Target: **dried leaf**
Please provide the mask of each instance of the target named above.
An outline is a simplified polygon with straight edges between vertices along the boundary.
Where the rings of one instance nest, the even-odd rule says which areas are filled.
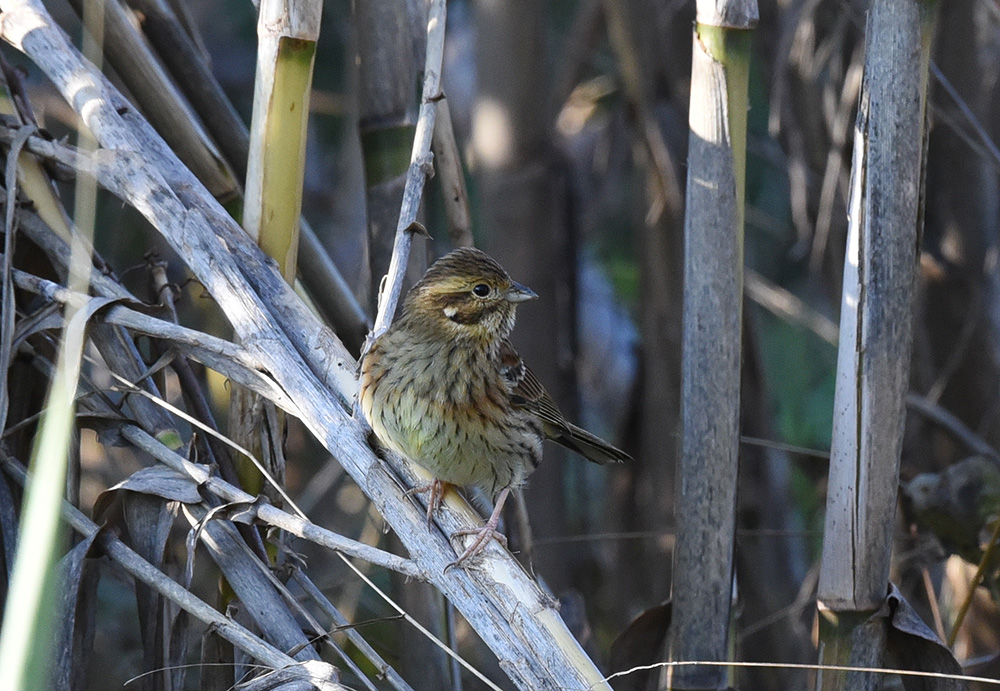
[[[157,496],[167,500],[190,504],[196,504],[202,501],[197,482],[188,476],[179,473],[165,466],[158,465],[139,470],[124,481],[102,492],[95,504],[94,511],[95,521],[107,520],[108,512],[117,497],[117,493],[122,490]]]
[[[174,671],[170,669],[168,648],[169,642],[164,640],[164,633],[172,627],[167,608],[160,594],[147,585],[136,582],[136,598],[143,648],[143,669],[156,671],[142,677],[142,688],[147,691],[172,691]],[[158,568],[162,567],[164,549],[175,515],[168,509],[165,501],[160,497],[133,491],[123,491],[122,496],[122,512],[127,530],[127,543],[145,559]]]
[[[888,617],[889,623],[886,641],[886,648],[890,665],[900,669],[961,675],[963,671],[953,654],[927,625],[902,595],[895,584],[890,584],[890,589],[882,607],[873,617]],[[964,691],[969,688],[965,681],[948,679],[900,676],[906,691]]]
[[[70,690],[84,688],[87,679],[86,666],[91,654],[94,634],[99,570],[94,563],[88,560],[88,552],[100,531],[96,531],[80,541],[61,561],[59,566],[61,579],[59,590],[62,600],[59,610],[63,618],[59,623],[56,669],[54,674],[55,688]]]
[[[672,613],[672,604],[669,600],[644,611],[637,616],[611,646],[611,672],[620,672],[635,668],[652,664],[663,659],[663,648],[670,625]],[[641,670],[612,680],[612,686],[617,691],[644,691],[655,686],[659,675],[657,670]]]

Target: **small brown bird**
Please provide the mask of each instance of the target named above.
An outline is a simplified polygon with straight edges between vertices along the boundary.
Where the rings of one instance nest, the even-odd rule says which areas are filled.
[[[361,362],[360,408],[379,441],[432,472],[435,482],[416,491],[431,491],[428,507],[429,520],[448,484],[477,486],[489,494],[496,506],[483,528],[465,533],[478,536],[456,561],[457,566],[481,551],[492,537],[507,544],[497,529],[502,507],[511,489],[520,487],[541,460],[543,439],[551,439],[597,463],[629,461],[631,456],[566,420],[538,380],[523,363],[508,340],[514,325],[517,304],[538,297],[532,290],[513,281],[498,263],[481,251],[463,247],[439,259],[405,297],[402,315],[376,340]]]

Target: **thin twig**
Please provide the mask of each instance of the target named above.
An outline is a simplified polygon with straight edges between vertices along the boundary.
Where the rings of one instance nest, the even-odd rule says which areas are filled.
[[[832,320],[814,309],[800,298],[789,291],[771,282],[757,272],[748,269],[745,274],[745,282],[744,289],[747,296],[759,305],[789,323],[801,326],[811,331],[826,342],[837,346],[839,326]]]
[[[984,439],[967,426],[953,414],[940,406],[916,394],[911,393],[906,395],[906,403],[907,407],[919,413],[947,430],[967,447],[970,451],[980,454],[1000,463],[1000,454]]]
[[[832,144],[828,152],[826,167],[823,176],[810,257],[810,268],[814,271],[818,271],[822,264],[830,231],[835,217],[834,205],[846,162],[844,152],[852,124],[850,116],[854,113],[861,82],[862,68],[861,48],[859,45],[855,57],[850,62],[844,82],[838,107],[830,127],[831,131]]]
[[[983,148],[977,150],[985,157],[992,158],[995,165],[1000,165],[1000,149],[993,141],[988,132],[979,119],[933,60],[930,63],[930,72],[953,100],[967,120],[980,140]],[[961,129],[956,127],[957,132]]]
[[[446,12],[445,0],[431,0],[428,15],[426,59],[424,69],[424,82],[410,165],[407,174],[401,210],[396,233],[392,255],[386,281],[379,297],[379,307],[369,344],[387,330],[392,321],[400,297],[412,239],[412,233],[421,228],[416,220],[425,183],[432,170],[431,146],[437,112],[437,102],[441,96],[440,84],[443,60]]]
[[[450,238],[454,247],[472,246],[471,217],[462,162],[453,127],[448,100],[443,98],[437,101],[437,116],[435,121],[432,144],[436,171],[439,179]]]
[[[923,566],[920,570],[923,585],[931,612],[934,625],[934,629],[940,639],[945,641],[946,635],[937,596],[931,576],[927,567]]]

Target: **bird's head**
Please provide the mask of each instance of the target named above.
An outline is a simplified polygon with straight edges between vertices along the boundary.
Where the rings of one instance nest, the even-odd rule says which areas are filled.
[[[498,263],[482,251],[472,248],[460,248],[442,257],[431,266],[422,278],[409,292],[404,303],[404,319],[412,325],[432,328],[444,338],[464,340],[471,339],[486,343],[495,342],[508,337],[514,325],[517,304],[538,297],[532,290],[512,280]]]

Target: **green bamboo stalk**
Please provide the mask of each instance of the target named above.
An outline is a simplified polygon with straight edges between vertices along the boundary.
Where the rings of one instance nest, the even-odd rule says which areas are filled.
[[[317,0],[264,0],[260,6],[258,22],[258,51],[243,220],[243,227],[267,255],[275,259],[285,280],[292,284],[296,274],[310,94],[322,6]],[[248,391],[234,387],[230,410],[230,435],[257,457],[265,460],[274,477],[283,480],[283,457],[280,451],[282,418],[277,416],[270,434],[261,434],[269,425],[262,399]],[[254,494],[264,489],[263,477],[248,459],[239,457],[236,466],[243,487]]]
[[[292,283],[296,270],[310,93],[322,5],[314,0],[283,1],[262,0],[258,25],[258,52],[254,106],[251,127],[251,143],[243,218],[243,226],[268,255],[276,259],[286,280]]]

